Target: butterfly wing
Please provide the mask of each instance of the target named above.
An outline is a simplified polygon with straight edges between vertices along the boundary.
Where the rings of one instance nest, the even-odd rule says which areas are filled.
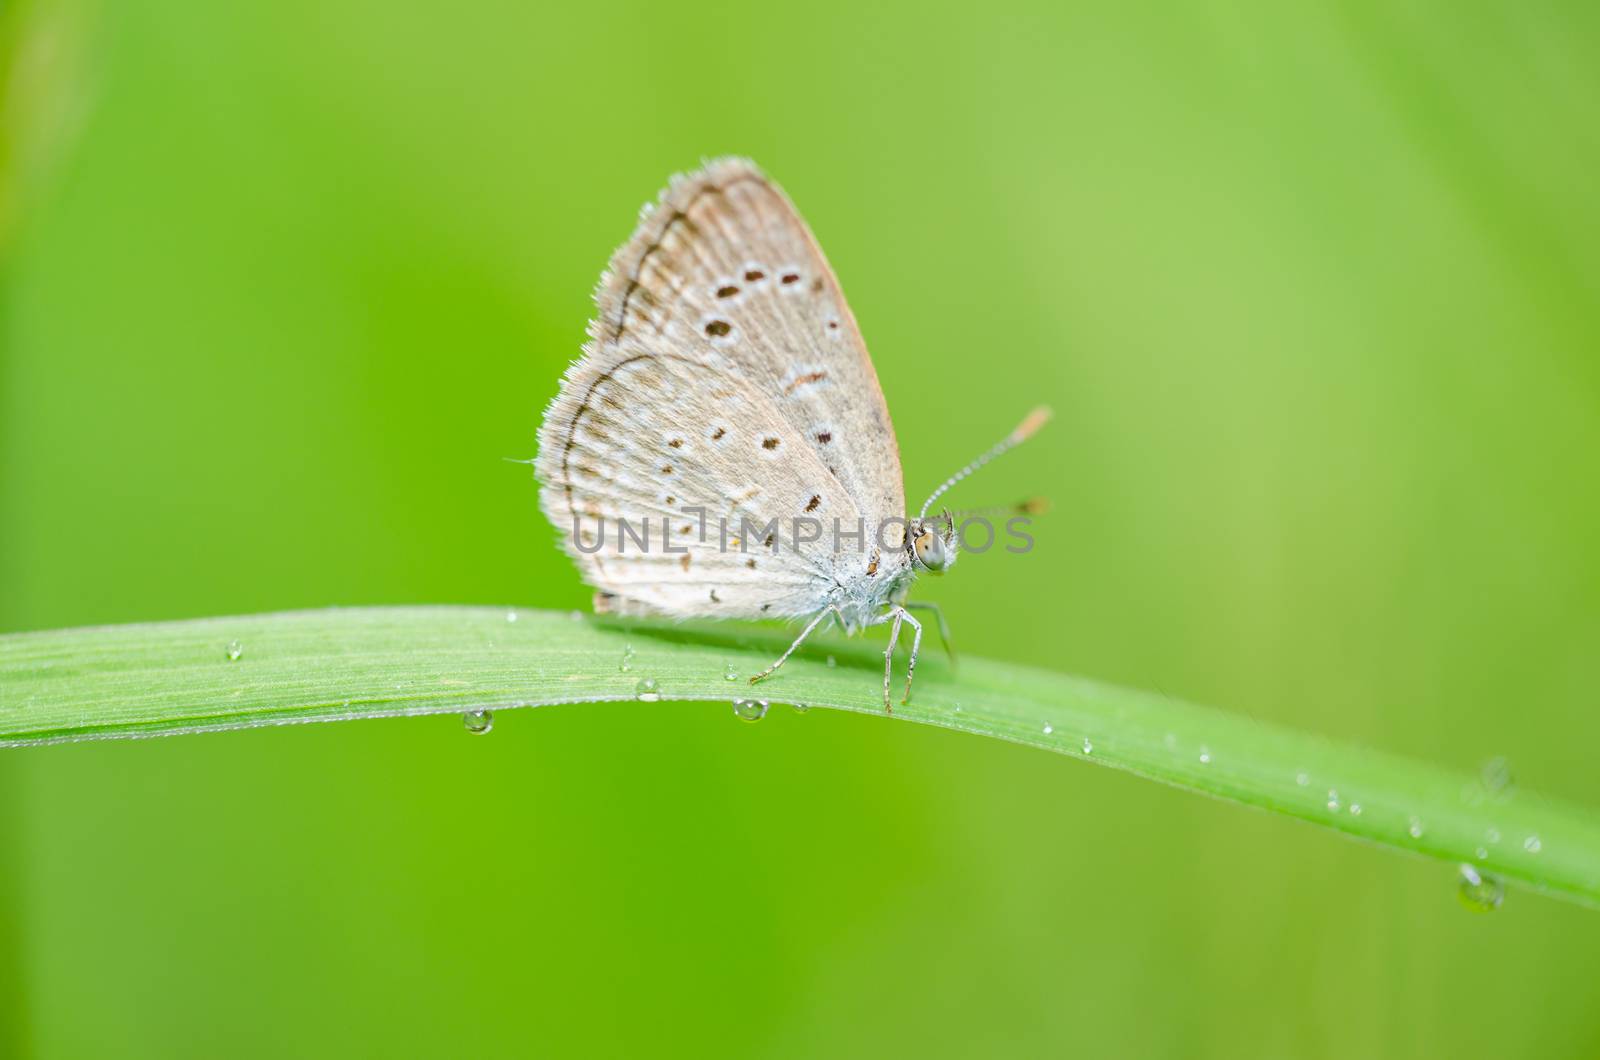
[[[536,473],[542,484],[541,503],[588,582],[599,590],[596,609],[627,613],[748,618],[804,616],[815,612],[862,553],[849,541],[839,550],[832,536],[836,518],[848,534],[860,524],[854,502],[768,396],[696,351],[682,351],[661,339],[649,347],[630,340],[594,346],[569,370],[541,428]],[[796,536],[809,536],[812,519],[821,537],[797,548]]]
[[[590,327],[596,350],[631,341],[656,349],[675,349],[698,355],[762,394],[872,523],[906,514],[898,445],[878,379],[855,321],[832,270],[808,228],[785,194],[746,159],[723,159],[671,182],[655,208],[647,208],[633,236],[615,253],[596,293],[598,316]]]

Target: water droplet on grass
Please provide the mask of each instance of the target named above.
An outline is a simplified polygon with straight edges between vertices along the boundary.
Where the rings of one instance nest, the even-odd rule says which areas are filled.
[[[506,617],[506,621],[509,623],[514,623],[518,621],[518,615],[516,611],[512,610],[507,612]]]
[[[1500,907],[1504,897],[1504,886],[1502,881],[1493,875],[1481,873],[1472,865],[1463,863],[1459,868],[1458,898],[1465,907],[1473,912],[1488,913]]]
[[[1093,752],[1093,744],[1089,737],[1085,736],[1083,740],[1082,745],[1083,752],[1086,756]]]
[[[1341,807],[1341,802],[1337,790],[1330,789],[1328,793],[1326,805],[1330,811],[1337,812]]]
[[[794,702],[792,707],[796,713],[803,714],[809,711],[810,707],[809,705],[803,702]]]
[[[1051,735],[1053,732],[1053,726],[1049,723],[1045,723],[1042,732],[1046,735]]]
[[[242,657],[243,651],[243,647],[239,640],[235,639],[230,641],[225,648],[226,658],[230,661],[237,661]]]
[[[1409,835],[1413,838],[1421,838],[1424,833],[1424,828],[1423,824],[1419,818],[1414,816],[1409,819],[1408,828]]]
[[[1349,813],[1355,816],[1359,816],[1362,811],[1361,805],[1358,803],[1351,803],[1349,807]]]
[[[1211,760],[1211,754],[1208,748],[1201,746],[1198,758],[1201,764],[1210,764]]]
[[[1525,850],[1530,853],[1537,854],[1542,850],[1542,842],[1537,835],[1530,835],[1524,839],[1523,845]]]
[[[463,716],[463,723],[467,732],[476,735],[488,734],[493,728],[493,711],[485,710],[466,712]]]
[[[1488,844],[1492,845],[1501,841],[1501,834],[1498,829],[1491,827],[1486,830],[1485,837]]]
[[[766,715],[769,705],[768,701],[763,700],[739,699],[732,702],[732,707],[734,715],[741,720],[748,722],[756,722],[762,720]]]
[[[1480,769],[1476,784],[1468,786],[1463,795],[1468,803],[1475,805],[1485,800],[1503,803],[1510,801],[1516,793],[1516,782],[1507,759],[1503,757],[1495,757],[1485,762]]]
[[[826,656],[826,666],[829,668],[835,668],[837,664],[835,657],[831,654]]]
[[[646,677],[638,681],[635,687],[636,696],[640,701],[653,702],[660,700],[659,685],[655,679]]]
[[[625,646],[619,667],[620,672],[628,672],[632,670],[635,653],[634,648],[630,644]]]
[[[733,682],[739,680],[739,673],[736,667],[731,663],[726,664],[723,676],[725,681]]]
[[[1309,785],[1309,773],[1301,772],[1295,776],[1295,781],[1298,786],[1304,787]]]

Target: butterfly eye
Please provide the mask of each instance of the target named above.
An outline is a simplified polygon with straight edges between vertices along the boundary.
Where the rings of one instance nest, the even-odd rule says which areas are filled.
[[[949,563],[949,556],[944,541],[932,530],[925,530],[914,539],[913,545],[916,558],[920,564],[932,573],[943,573]]]

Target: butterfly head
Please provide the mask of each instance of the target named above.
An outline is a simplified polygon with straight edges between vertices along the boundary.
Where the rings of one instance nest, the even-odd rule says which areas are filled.
[[[943,482],[923,504],[917,518],[909,523],[906,544],[910,569],[942,574],[955,564],[958,553],[958,543],[953,516],[947,507],[937,520],[927,520],[927,511],[945,492],[988,462],[1031,437],[1050,417],[1049,409],[1041,407],[1032,411],[1009,435]]]
[[[926,521],[920,518],[910,523],[906,546],[914,566],[935,575],[941,575],[955,564],[958,554],[958,546],[953,517],[949,510],[945,509],[940,520]]]

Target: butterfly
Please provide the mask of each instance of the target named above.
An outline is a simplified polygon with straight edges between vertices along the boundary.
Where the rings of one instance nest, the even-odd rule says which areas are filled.
[[[751,162],[730,157],[672,179],[655,206],[645,205],[633,236],[614,254],[595,292],[596,310],[582,355],[567,371],[541,425],[534,465],[542,506],[595,595],[597,613],[695,618],[775,619],[806,623],[789,648],[751,682],[767,679],[831,615],[849,636],[872,626],[889,625],[882,689],[889,712],[893,654],[903,627],[912,630],[903,703],[908,702],[924,629],[912,610],[930,612],[948,649],[949,629],[936,604],[906,599],[918,573],[942,574],[956,563],[960,537],[949,509],[929,520],[928,510],[954,483],[1032,434],[1049,416],[1037,409],[1005,439],[940,485],[915,517],[907,518],[898,443],[872,361],[832,270],[807,226],[786,195]]]

